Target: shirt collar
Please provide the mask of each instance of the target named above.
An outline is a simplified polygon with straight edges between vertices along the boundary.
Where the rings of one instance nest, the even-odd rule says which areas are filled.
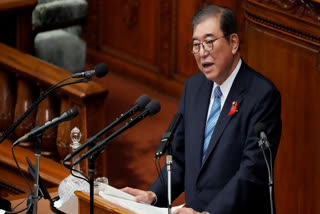
[[[240,58],[237,65],[229,77],[220,85],[219,85],[214,82],[214,85],[212,91],[211,97],[214,97],[214,89],[218,86],[219,86],[223,95],[221,95],[225,98],[227,97],[233,83],[236,76],[240,69],[242,62],[241,58]]]

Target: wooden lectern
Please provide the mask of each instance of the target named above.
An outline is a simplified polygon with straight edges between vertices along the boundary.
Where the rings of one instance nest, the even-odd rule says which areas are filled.
[[[111,202],[105,199],[98,195],[94,195],[94,213],[97,214],[136,214],[136,213],[132,211]],[[79,191],[74,191],[75,194],[78,198],[78,213],[81,214],[86,214],[90,213],[90,197],[89,193],[87,193]]]

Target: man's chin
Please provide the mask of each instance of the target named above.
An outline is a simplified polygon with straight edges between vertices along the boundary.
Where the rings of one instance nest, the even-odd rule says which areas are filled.
[[[213,71],[209,72],[202,72],[208,80],[214,81],[215,78],[216,80],[216,74],[215,76]]]

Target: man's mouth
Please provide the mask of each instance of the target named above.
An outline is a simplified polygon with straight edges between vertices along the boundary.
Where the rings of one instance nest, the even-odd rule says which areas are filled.
[[[208,63],[210,62],[206,63],[202,63],[202,66],[205,68],[207,68],[213,65],[213,63]]]

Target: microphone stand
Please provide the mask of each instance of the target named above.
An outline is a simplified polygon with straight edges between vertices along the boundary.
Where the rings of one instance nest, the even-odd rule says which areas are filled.
[[[260,139],[259,142],[259,147],[260,147],[264,157],[264,161],[265,160],[268,172],[268,182],[269,190],[270,206],[270,210],[271,214],[275,213],[274,212],[273,201],[273,181],[272,164],[272,155],[269,143],[262,139]],[[265,152],[263,147],[266,146],[268,149],[270,153],[270,166],[267,160]]]
[[[90,214],[94,214],[94,185],[95,167],[95,162],[102,150],[98,149],[100,150],[94,152],[91,156],[88,157],[88,167],[89,183],[90,201]],[[90,144],[89,147],[89,151],[92,147],[93,148]]]
[[[37,214],[37,207],[39,192],[39,170],[41,151],[41,140],[43,133],[41,133],[35,137],[35,151],[36,163],[35,174],[35,178],[34,189],[32,195],[31,206],[33,211],[32,212],[33,214]]]
[[[88,171],[89,177],[90,195],[90,214],[94,214],[94,184],[95,166],[95,161],[98,156],[99,153],[96,153],[95,155],[88,158]]]
[[[171,171],[173,162],[172,159],[172,150],[171,145],[169,142],[167,149],[166,161],[167,169],[168,188],[168,214],[171,214],[172,203],[171,200],[172,202],[171,195]]]
[[[90,195],[90,214],[94,214],[94,184],[95,166],[95,162],[99,155],[104,149],[104,147],[100,148],[99,148],[92,153],[89,157],[87,156],[85,157],[88,157],[88,171],[89,177]],[[81,162],[80,158],[79,158],[72,164],[77,164]],[[109,141],[107,141],[106,145],[109,145],[107,144],[111,142]],[[111,139],[113,139],[112,137]],[[90,151],[90,148],[89,149]]]
[[[93,155],[88,158],[88,171],[89,177],[90,195],[90,214],[94,214],[94,185],[95,167],[95,162],[101,152],[101,150],[98,150],[100,151],[94,153]]]

